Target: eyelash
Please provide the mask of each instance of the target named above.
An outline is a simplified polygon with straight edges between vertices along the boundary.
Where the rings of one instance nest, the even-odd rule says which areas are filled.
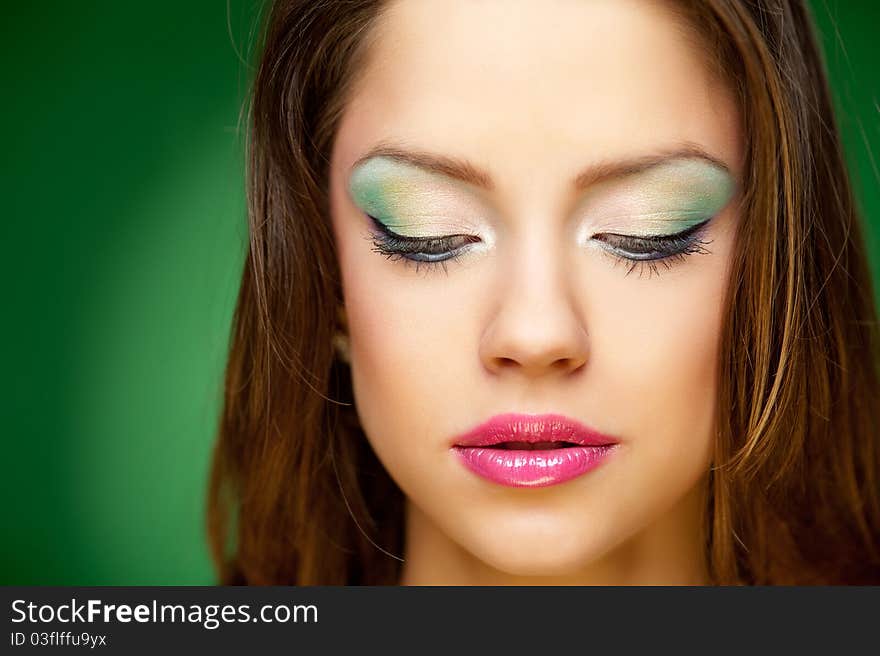
[[[683,261],[690,254],[710,254],[705,247],[712,242],[699,238],[711,218],[673,235],[639,237],[614,233],[602,233],[594,236],[603,251],[616,261],[625,263],[628,267],[625,276],[638,270],[640,276],[647,268],[649,275],[660,273],[659,264],[669,269],[677,262]],[[391,260],[402,260],[405,265],[414,267],[417,273],[422,265],[432,269],[440,265],[447,274],[446,263],[457,259],[467,248],[468,244],[479,241],[478,237],[471,235],[456,235],[419,238],[402,236],[392,232],[374,217],[367,215],[377,230],[371,235],[373,250]]]
[[[604,252],[616,260],[627,265],[626,276],[638,269],[639,277],[647,269],[649,275],[660,274],[659,265],[668,269],[678,262],[684,261],[687,256],[694,254],[711,254],[705,247],[712,241],[700,238],[712,217],[673,235],[637,237],[612,233],[603,233],[592,237],[599,242]],[[634,247],[644,249],[641,251],[626,250]],[[614,247],[616,251],[603,245]]]
[[[468,244],[480,241],[479,237],[471,235],[452,235],[448,236],[419,238],[403,236],[392,232],[374,217],[367,215],[374,225],[376,232],[371,235],[373,250],[391,260],[402,260],[405,265],[414,267],[417,273],[421,266],[427,266],[430,270],[440,265],[447,274],[447,262],[454,260],[466,249]],[[426,256],[421,258],[413,257],[417,255]]]

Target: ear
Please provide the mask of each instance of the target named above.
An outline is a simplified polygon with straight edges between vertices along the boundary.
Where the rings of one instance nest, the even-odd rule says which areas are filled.
[[[347,316],[343,305],[339,305],[337,309],[337,318],[336,325],[332,339],[333,346],[339,360],[350,364],[350,350],[348,332]]]
[[[347,315],[344,304],[340,304],[337,306],[336,321],[336,330],[346,335],[348,334],[348,328]]]

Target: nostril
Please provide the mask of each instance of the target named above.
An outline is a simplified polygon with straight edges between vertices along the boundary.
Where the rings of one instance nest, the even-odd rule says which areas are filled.
[[[520,369],[532,371],[536,373],[540,370],[546,373],[553,372],[560,374],[572,374],[582,369],[586,362],[586,358],[559,358],[541,363],[531,363],[526,361],[520,362],[518,359],[504,356],[499,356],[492,359],[493,367],[496,371],[502,371],[508,369]]]
[[[571,373],[577,372],[583,368],[586,362],[586,359],[580,359],[571,358],[558,361],[555,364],[560,370]]]

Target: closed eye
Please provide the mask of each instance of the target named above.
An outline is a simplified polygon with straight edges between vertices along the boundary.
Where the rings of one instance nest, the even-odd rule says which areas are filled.
[[[372,222],[374,230],[371,236],[374,251],[383,255],[392,260],[400,259],[413,264],[418,268],[420,264],[440,264],[459,256],[469,245],[480,241],[479,237],[465,234],[437,236],[415,237],[400,235],[394,232],[374,217],[367,215]]]
[[[598,243],[602,249],[615,258],[629,264],[627,275],[637,268],[647,266],[652,273],[659,273],[658,263],[669,269],[673,263],[684,260],[690,254],[711,254],[705,247],[712,241],[701,238],[711,218],[672,235],[659,235],[637,236],[614,233],[599,233],[592,236],[592,240]]]
[[[710,254],[706,247],[711,241],[700,238],[712,217],[675,234],[639,236],[608,232],[595,234],[590,238],[616,260],[629,264],[627,276],[638,268],[647,267],[653,273],[659,273],[658,263],[666,268],[692,254]],[[458,257],[472,244],[481,241],[477,236],[464,234],[417,237],[404,236],[394,232],[373,216],[367,215],[372,224],[371,238],[374,252],[381,254],[390,260],[402,260],[405,264],[414,265],[417,271],[423,265],[441,265],[445,268],[445,263]]]

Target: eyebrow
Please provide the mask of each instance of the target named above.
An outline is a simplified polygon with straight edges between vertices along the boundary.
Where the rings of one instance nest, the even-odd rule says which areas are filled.
[[[590,165],[574,177],[572,184],[574,191],[583,191],[592,185],[604,180],[635,174],[675,159],[701,159],[730,173],[729,167],[723,162],[695,143],[683,142],[645,155],[616,160],[600,161]],[[490,174],[464,159],[442,155],[421,150],[405,148],[391,143],[381,143],[371,149],[354,163],[352,170],[365,161],[378,156],[385,157],[470,184],[488,190],[494,190],[494,183]]]

